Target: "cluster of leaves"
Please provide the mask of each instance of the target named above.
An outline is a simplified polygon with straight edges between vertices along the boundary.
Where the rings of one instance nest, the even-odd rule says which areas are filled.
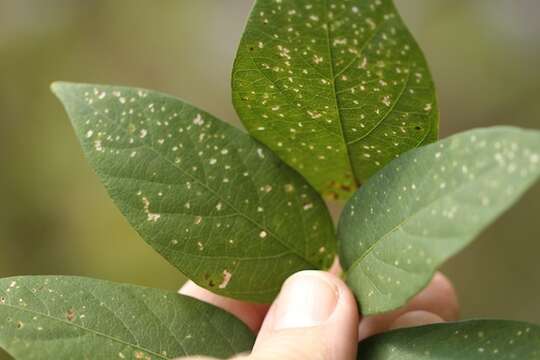
[[[433,82],[422,53],[402,21],[391,0],[257,0],[239,48],[232,79],[234,105],[251,136],[183,101],[157,92],[123,87],[57,83],[52,88],[65,106],[88,159],[123,214],[146,242],[194,282],[220,295],[257,302],[272,302],[285,278],[302,269],[328,269],[338,252],[348,285],[357,296],[365,316],[399,308],[426,285],[440,264],[467,245],[474,237],[516,201],[540,177],[540,132],[506,127],[474,130],[437,142],[439,117]],[[0,280],[0,345],[18,359],[86,357],[160,359],[196,354],[225,357],[250,349],[255,338],[240,321],[212,306],[173,293],[88,279],[64,277],[23,277]],[[367,340],[359,356],[362,360],[444,358],[474,359],[483,354],[496,354],[501,358],[535,358],[540,356],[540,327],[528,324],[500,321],[473,321],[396,331]],[[349,199],[336,231],[323,199]]]

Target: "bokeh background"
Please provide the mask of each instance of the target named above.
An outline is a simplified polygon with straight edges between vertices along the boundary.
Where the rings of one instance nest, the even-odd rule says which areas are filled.
[[[184,278],[148,247],[128,225],[114,206],[84,159],[66,116],[57,100],[50,93],[49,84],[55,80],[120,84],[157,89],[183,98],[235,124],[238,120],[230,101],[230,72],[234,55],[252,0],[146,0],[0,0],[0,277],[27,274],[62,274],[81,275],[171,289],[177,289]],[[403,16],[426,53],[438,88],[442,118],[442,136],[471,128],[501,124],[540,128],[540,2],[536,0],[396,0]],[[462,301],[464,317],[495,317],[540,322],[540,225],[540,189],[537,185],[520,204],[482,235],[477,242],[447,264],[444,269],[456,284]]]

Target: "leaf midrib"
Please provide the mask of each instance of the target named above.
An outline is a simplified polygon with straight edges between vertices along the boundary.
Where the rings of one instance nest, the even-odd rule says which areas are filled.
[[[472,182],[468,182],[456,188],[452,192],[448,192],[443,196],[437,198],[427,203],[423,206],[419,208],[413,213],[405,218],[391,229],[380,237],[379,239],[375,240],[357,260],[355,260],[347,270],[347,272],[355,268],[361,264],[367,256],[369,256],[374,249],[383,241],[399,229],[406,223],[423,211],[430,207],[435,203],[446,198],[455,194],[461,191],[469,186],[475,184]],[[480,178],[489,178],[494,171],[498,169],[495,167],[483,173],[474,180]]]
[[[184,174],[189,176],[192,179],[197,182],[203,187],[210,192],[217,198],[224,202],[228,206],[232,209],[240,216],[244,218],[261,230],[266,230],[270,236],[274,238],[283,246],[288,249],[294,254],[299,257],[305,262],[313,267],[318,268],[315,264],[310,263],[308,259],[305,258],[300,254],[293,248],[286,245],[283,240],[276,235],[268,226],[264,226],[258,223],[258,222],[242,212],[238,209],[231,203],[227,200],[217,195],[219,194],[195,177],[190,174],[184,170],[176,166],[176,164],[167,158],[151,147],[145,147],[157,155],[157,156],[162,158],[172,166],[180,171]]]
[[[328,4],[328,0],[325,0],[325,35],[329,59],[329,65],[330,77],[328,78],[321,74],[317,69],[317,73],[323,78],[331,82],[334,108],[339,124],[339,134],[337,134],[343,144],[346,152],[348,166],[356,187],[360,186],[357,177],[356,177],[348,142],[345,136],[344,124],[339,104],[339,99],[337,89],[336,78],[349,68],[359,59],[359,55],[354,55],[354,59],[338,73],[335,74],[336,70],[334,64],[334,56],[331,44],[330,27],[330,23],[328,19],[329,8]],[[384,20],[383,23],[378,24],[378,26],[360,48],[359,53],[362,53],[365,49],[380,32],[387,20]],[[269,78],[266,74],[258,65],[254,60],[254,58],[249,52],[248,55],[256,67],[260,74],[280,90],[282,94],[284,93],[279,84]],[[391,111],[366,135],[367,137],[374,129],[384,121]],[[258,31],[268,36],[270,39],[275,40],[272,36],[268,35],[259,29]],[[292,109],[298,110],[296,107],[291,105]],[[401,92],[405,92],[406,84]],[[313,68],[312,64],[304,62]],[[393,104],[394,108],[398,101]],[[305,115],[302,111],[301,116]],[[335,133],[331,132],[332,135],[336,135]],[[329,131],[325,127],[324,130]],[[282,41],[286,41],[284,38]]]
[[[350,151],[345,136],[345,132],[343,119],[341,114],[340,105],[340,101],[337,95],[337,90],[335,70],[333,49],[331,45],[330,26],[329,18],[328,18],[330,9],[328,5],[328,0],[324,0],[325,14],[325,27],[324,27],[326,36],[328,53],[330,66],[329,65],[330,75],[330,79],[332,86],[332,92],[334,99],[334,106],[337,117],[338,123],[339,121],[340,138],[345,149],[347,157],[347,162],[349,166],[350,171],[355,184],[355,188],[359,186],[358,180],[355,173],[353,165]],[[367,40],[371,42],[371,38]]]
[[[226,199],[222,198],[217,192],[212,189],[206,184],[183,169],[179,167],[172,161],[149,145],[145,143],[139,147],[148,149],[155,154],[158,158],[162,158],[174,168],[186,175],[201,186],[210,192],[217,198],[225,203],[236,212],[261,230],[266,230],[270,236],[274,238],[285,248],[290,250],[292,254],[296,255],[298,257],[312,268],[320,268],[316,264],[312,263],[295,249],[289,246],[271,230],[267,226],[263,226],[253,219],[239,210]],[[89,109],[93,109],[83,101],[80,101],[78,96],[70,96],[80,104]],[[114,124],[114,121],[107,114],[102,115],[110,122]],[[125,130],[119,126],[120,132]],[[183,108],[183,103],[181,102],[182,106]],[[175,99],[173,100],[180,101]]]
[[[133,344],[126,341],[93,329],[87,328],[83,326],[58,318],[52,316],[48,314],[43,313],[25,308],[19,307],[9,304],[0,304],[0,306],[3,306],[17,310],[29,313],[33,315],[38,315],[49,319],[55,321],[59,322],[65,325],[77,328],[94,334],[95,335],[100,336],[127,346],[146,352],[149,354],[156,356],[162,359],[170,360],[171,358],[165,356],[161,354],[145,348],[139,345]]]
[[[363,135],[349,142],[347,142],[347,146],[352,145],[364,140],[368,137],[380,126],[385,122],[388,118],[392,114],[404,95],[409,83],[411,76],[410,70],[406,79],[395,101],[394,101],[389,109],[373,127]],[[430,134],[427,131],[426,134]]]

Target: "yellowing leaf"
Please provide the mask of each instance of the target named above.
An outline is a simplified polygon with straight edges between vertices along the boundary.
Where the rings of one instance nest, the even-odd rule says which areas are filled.
[[[333,198],[347,197],[373,174],[398,155],[408,150],[436,140],[438,135],[438,111],[433,83],[423,54],[404,24],[391,0],[323,0],[319,1],[297,0],[256,0],[238,51],[233,71],[233,102],[240,117],[250,133],[267,145],[290,165],[299,171],[322,193]]]

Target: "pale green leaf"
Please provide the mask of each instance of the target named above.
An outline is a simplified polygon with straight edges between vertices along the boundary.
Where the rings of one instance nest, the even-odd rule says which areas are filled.
[[[433,82],[422,52],[407,29],[391,0],[257,0],[251,14],[236,57],[232,81],[234,105],[241,119],[251,134],[266,144],[290,165],[298,170],[323,194],[333,197],[346,197],[373,174],[401,153],[437,139],[438,131],[438,110]]]
[[[255,337],[242,322],[220,309],[189,297],[166,291],[79,277],[51,277],[39,276],[0,279],[0,346],[18,360],[50,359],[169,359],[189,355],[204,355],[225,358],[251,349]]]
[[[472,130],[453,136],[443,141],[408,152],[387,166],[370,180],[348,203],[339,224],[340,260],[347,273],[347,281],[359,299],[364,314],[380,313],[400,307],[427,284],[438,266],[469,243],[480,232],[520,198],[523,193],[537,180],[540,174],[540,132],[506,127]]]
[[[483,359],[512,360],[527,360],[540,359],[540,326],[520,322],[497,320],[473,320],[463,322],[439,324],[398,330],[369,338],[359,344],[358,360],[479,360]]]
[[[318,194],[297,173],[282,162],[268,149],[237,129],[178,99],[155,92],[129,88],[58,83],[52,88],[65,105],[87,157],[122,212],[143,238],[172,264],[198,284],[222,295],[259,302],[271,302],[286,277],[300,270],[324,268],[331,263],[335,250],[335,238],[333,224],[324,203]]]

